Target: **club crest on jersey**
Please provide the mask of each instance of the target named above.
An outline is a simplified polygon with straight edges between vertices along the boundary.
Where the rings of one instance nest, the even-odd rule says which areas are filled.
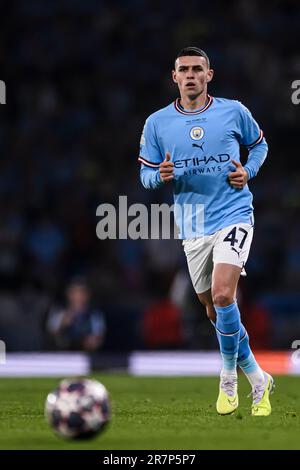
[[[204,131],[202,127],[196,126],[197,127],[193,127],[190,131],[190,137],[194,140],[198,140],[202,139],[204,135]]]

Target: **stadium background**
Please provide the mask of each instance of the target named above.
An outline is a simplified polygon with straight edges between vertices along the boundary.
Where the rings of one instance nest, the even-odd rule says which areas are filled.
[[[86,279],[93,292],[93,303],[103,310],[106,323],[105,341],[99,351],[99,360],[109,353],[153,349],[215,350],[217,346],[214,332],[193,292],[187,276],[187,268],[179,242],[118,240],[100,241],[96,236],[96,207],[104,202],[117,204],[119,195],[128,195],[128,203],[141,202],[147,204],[173,201],[169,185],[157,192],[146,191],[140,183],[138,157],[140,135],[146,117],[155,110],[166,105],[178,96],[170,75],[175,53],[185,45],[197,45],[209,54],[216,75],[209,91],[212,95],[238,99],[248,106],[263,129],[269,145],[269,156],[258,176],[249,186],[254,194],[256,225],[254,241],[247,267],[248,277],[242,281],[239,293],[243,318],[256,349],[273,350],[290,350],[292,341],[300,337],[300,199],[299,195],[300,167],[298,155],[300,106],[293,105],[291,99],[291,82],[300,78],[299,26],[300,7],[297,1],[248,2],[244,0],[205,2],[138,1],[62,0],[58,2],[29,0],[1,3],[1,78],[7,85],[7,104],[0,107],[0,195],[0,338],[4,340],[8,351],[45,351],[54,349],[47,331],[47,317],[53,306],[61,304],[68,281],[78,274]]]

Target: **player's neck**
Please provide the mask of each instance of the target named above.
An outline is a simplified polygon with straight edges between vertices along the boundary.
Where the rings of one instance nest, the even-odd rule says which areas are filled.
[[[208,100],[208,96],[206,91],[194,98],[189,97],[185,96],[181,96],[180,100],[180,104],[184,109],[193,111],[196,110],[200,109],[206,105]]]

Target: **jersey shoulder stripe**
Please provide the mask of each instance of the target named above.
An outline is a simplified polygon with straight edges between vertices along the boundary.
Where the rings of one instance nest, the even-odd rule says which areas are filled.
[[[139,162],[143,163],[143,164],[152,168],[159,168],[160,164],[161,163],[154,163],[147,160],[143,157],[139,156],[138,159]]]
[[[246,145],[246,147],[251,148],[252,148],[261,142],[264,136],[263,133],[263,132],[260,128],[260,133],[258,139],[251,144]]]

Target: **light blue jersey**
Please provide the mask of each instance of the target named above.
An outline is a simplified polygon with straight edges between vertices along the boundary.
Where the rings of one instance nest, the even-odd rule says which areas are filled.
[[[141,180],[144,187],[154,189],[165,183],[160,180],[159,165],[165,158],[166,152],[170,152],[171,159],[174,163],[174,176],[173,185],[175,205],[203,205],[204,211],[204,235],[212,234],[221,229],[236,223],[252,223],[253,217],[252,195],[247,185],[242,189],[235,189],[229,184],[228,174],[236,169],[230,160],[240,161],[240,145],[247,146],[249,153],[247,162],[244,167],[250,178],[255,176],[266,157],[268,148],[263,133],[247,108],[238,101],[208,96],[208,103],[202,108],[195,111],[189,111],[182,108],[179,99],[162,109],[150,115],[146,121],[141,139],[140,153],[139,160],[141,164]],[[180,238],[189,238],[187,234],[181,228],[181,221],[177,220],[175,211],[176,222],[180,229]]]

